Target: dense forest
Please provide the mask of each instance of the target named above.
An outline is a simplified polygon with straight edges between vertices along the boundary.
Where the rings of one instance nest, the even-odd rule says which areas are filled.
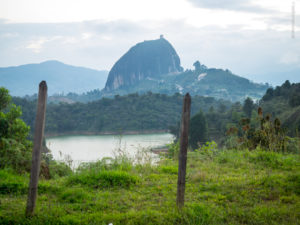
[[[168,130],[170,126],[175,125],[180,118],[182,107],[183,96],[179,94],[175,94],[171,97],[164,94],[156,94],[149,92],[143,95],[135,94],[131,94],[124,96],[116,95],[113,99],[109,98],[103,98],[98,101],[86,103],[79,103],[69,104],[65,103],[53,104],[48,104],[46,116],[46,126],[45,130],[46,134],[84,133],[103,133],[108,132],[119,133],[131,131],[140,131]],[[200,109],[207,112],[212,108],[218,109],[225,112],[231,105],[230,101],[220,100],[216,100],[211,97],[194,96],[192,100],[192,115],[198,112]],[[13,101],[16,105],[21,106],[23,112],[22,119],[32,128],[34,122],[36,106],[36,101],[31,101],[21,98],[14,97]]]

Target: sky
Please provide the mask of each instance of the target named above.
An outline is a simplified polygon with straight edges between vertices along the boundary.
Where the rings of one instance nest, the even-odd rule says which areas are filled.
[[[110,70],[116,61],[134,45],[145,40],[157,39],[161,33],[173,46],[181,59],[182,66],[187,69],[192,68],[193,63],[197,60],[209,67],[228,69],[234,73],[257,82],[267,82],[276,86],[288,78],[293,82],[300,82],[300,0],[165,0],[25,0],[0,0],[0,67],[13,66],[30,63],[38,63],[48,60],[58,60],[67,64],[87,67],[100,70]],[[291,38],[292,2],[295,2],[295,38]]]

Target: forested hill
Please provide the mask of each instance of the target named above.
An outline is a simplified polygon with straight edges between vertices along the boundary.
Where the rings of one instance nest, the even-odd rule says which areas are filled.
[[[295,135],[295,132],[300,131],[300,83],[295,83],[291,84],[288,80],[283,85],[277,86],[274,90],[273,88],[269,88],[266,93],[263,97],[260,102],[260,106],[263,108],[264,112],[269,113],[274,117],[279,117],[282,122],[284,127],[288,128],[290,134]]]
[[[143,131],[166,130],[172,125],[176,124],[180,119],[182,108],[183,95],[175,94],[171,97],[164,94],[154,94],[149,92],[143,95],[133,94],[122,96],[116,96],[112,99],[104,98],[98,101],[87,103],[80,103],[68,104],[64,103],[56,104],[48,104],[46,118],[46,134],[52,134],[77,133],[81,134],[88,133],[101,133],[110,132],[114,133],[119,132],[137,131],[141,132]],[[232,105],[229,101],[219,100],[209,97],[194,96],[192,99],[192,115],[200,111],[198,110],[208,111],[211,107],[223,109]],[[36,106],[36,101],[30,101],[20,98],[15,97],[13,100],[15,104],[21,106],[23,113],[22,117],[26,123],[32,127],[34,122]]]
[[[171,95],[178,93],[184,94],[184,93],[189,92],[192,96],[196,95],[213,97],[219,99],[226,99],[234,102],[238,101],[243,102],[248,96],[255,100],[259,100],[270,86],[267,84],[260,84],[254,83],[245,78],[238,76],[227,70],[212,68],[208,68],[197,61],[194,65],[196,69],[192,70],[188,70],[175,74],[167,74],[154,78],[147,77],[146,79],[140,80],[134,84],[120,87],[114,90],[95,90],[87,92],[83,94],[69,93],[66,95],[61,95],[51,96],[48,101],[57,102],[88,102],[101,99],[103,96],[111,98],[115,95],[126,95],[130,93],[136,93],[143,94],[149,91],[156,93]]]

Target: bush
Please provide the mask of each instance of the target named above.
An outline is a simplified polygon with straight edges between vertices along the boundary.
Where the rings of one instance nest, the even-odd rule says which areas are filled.
[[[49,168],[50,178],[61,177],[66,176],[71,174],[72,172],[71,168],[66,164],[63,162],[51,161],[49,164]]]
[[[103,188],[118,187],[127,188],[131,186],[132,185],[137,184],[138,180],[139,180],[138,177],[131,175],[128,173],[124,171],[108,171],[102,170],[104,171],[88,171],[80,173],[77,173],[73,175],[68,178],[68,184],[78,184],[87,185],[96,188]]]
[[[168,149],[168,154],[167,154],[169,158],[175,158],[177,159],[178,157],[180,145],[180,144],[179,140],[178,142],[167,145]]]
[[[27,179],[25,179],[25,177],[15,174],[14,173],[12,170],[4,169],[6,170],[0,170],[0,194],[13,194],[11,193],[18,194],[23,194],[27,193],[28,189],[28,184],[29,178]]]

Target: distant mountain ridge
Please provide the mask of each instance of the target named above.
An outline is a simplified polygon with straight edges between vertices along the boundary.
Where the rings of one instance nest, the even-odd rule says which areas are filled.
[[[100,88],[101,90],[104,86],[107,78],[108,71],[101,71],[80,67],[68,65],[58,61],[52,60],[36,64],[29,64],[11,67],[4,67],[0,68],[0,86],[3,86],[9,89],[11,95],[18,96],[31,95],[37,93],[38,85],[41,80],[46,80],[48,85],[48,94],[51,95],[58,93],[68,93],[70,92],[81,93]]]

